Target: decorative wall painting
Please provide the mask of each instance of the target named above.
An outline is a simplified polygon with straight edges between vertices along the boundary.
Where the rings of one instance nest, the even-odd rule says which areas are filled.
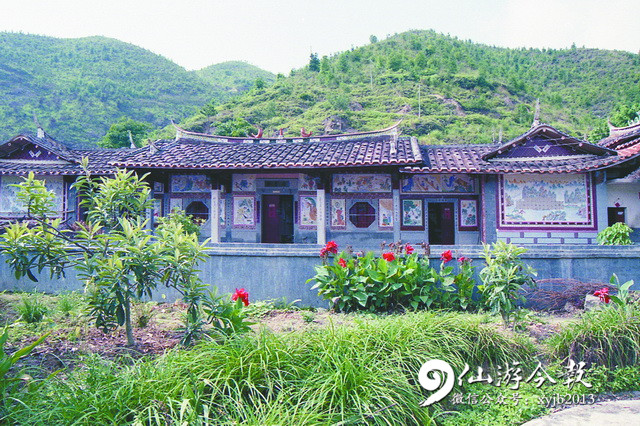
[[[221,227],[225,227],[226,225],[226,201],[222,196],[219,200],[219,226]]]
[[[253,196],[235,196],[233,199],[233,225],[239,227],[251,227],[255,226],[255,201]]]
[[[391,175],[387,174],[334,174],[332,182],[333,183],[332,188],[333,193],[370,193],[391,192],[392,188]]]
[[[317,190],[317,179],[306,174],[300,174],[299,183],[299,190],[304,191],[313,191]]]
[[[316,226],[318,217],[317,198],[314,196],[300,196],[300,226]]]
[[[459,199],[459,229],[469,231],[478,229],[478,211],[477,200],[473,199]]]
[[[209,177],[206,175],[171,175],[171,191],[174,193],[192,193],[209,192],[211,189],[211,183]]]
[[[402,202],[402,226],[410,228],[424,228],[423,200],[417,199],[403,199]]]
[[[170,201],[169,205],[170,209],[169,211],[170,213],[176,211],[182,211],[183,209],[183,199],[179,198],[171,198]]]
[[[595,226],[595,216],[593,198],[593,191],[588,174],[505,174],[500,181],[500,189],[499,206],[500,212],[499,227],[574,228],[591,228]]]
[[[11,185],[21,184],[24,180],[21,176],[14,176],[6,175],[1,177],[0,198],[0,216],[13,215],[21,213],[26,213],[26,208],[22,202],[17,198],[17,193],[19,192],[19,188]],[[53,202],[53,211],[62,213],[64,209],[64,182],[62,176],[47,176],[46,178],[42,176],[36,176],[36,179],[45,180],[45,185],[48,190],[52,191],[55,195]]]
[[[331,227],[345,229],[346,227],[346,199],[337,199],[333,198],[331,201]]]
[[[475,193],[475,179],[471,176],[463,174],[418,174],[401,179],[401,185],[402,193]]]
[[[379,199],[378,216],[378,224],[379,228],[393,228],[394,224],[393,207],[393,199]]]
[[[256,186],[255,185],[255,174],[240,174],[234,173],[232,179],[232,192],[251,192],[255,191]]]
[[[164,183],[155,181],[154,183],[153,181],[153,190],[155,194],[160,194],[164,193]]]
[[[153,216],[154,220],[156,220],[163,215],[162,207],[163,207],[162,199],[160,198],[154,198],[152,202],[153,202],[152,209],[153,207]]]

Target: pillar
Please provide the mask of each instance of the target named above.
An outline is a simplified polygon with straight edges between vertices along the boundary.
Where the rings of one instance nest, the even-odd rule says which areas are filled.
[[[210,196],[210,225],[211,229],[210,236],[210,242],[214,244],[220,242],[220,189],[212,189]]]
[[[321,245],[326,245],[326,225],[327,221],[326,208],[326,202],[325,189],[320,187],[317,191],[317,231],[317,243]]]

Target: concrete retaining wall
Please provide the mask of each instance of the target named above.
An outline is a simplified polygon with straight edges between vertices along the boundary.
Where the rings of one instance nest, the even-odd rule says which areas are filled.
[[[326,302],[321,300],[305,281],[314,275],[314,266],[322,264],[318,254],[319,246],[309,245],[244,244],[224,243],[212,247],[209,251],[209,259],[202,265],[200,274],[205,283],[216,285],[222,293],[232,293],[236,287],[244,287],[249,293],[252,301],[285,298],[290,302],[300,298],[300,305],[327,306]],[[530,250],[522,258],[538,271],[538,279],[553,278],[571,278],[583,281],[593,281],[608,282],[613,272],[618,275],[621,283],[631,279],[635,281],[634,290],[640,290],[640,247],[566,246],[526,246]],[[35,283],[24,278],[17,281],[4,257],[0,257],[0,290],[36,290],[52,293],[83,289],[82,283],[76,278],[74,271],[69,271],[66,277],[59,280],[51,280],[46,272],[39,276],[39,282]],[[472,258],[478,273],[483,264],[481,246],[432,246],[430,260],[433,266],[438,267],[441,252],[450,248],[456,257],[463,256]],[[180,296],[175,290],[158,287],[154,299],[172,301]]]

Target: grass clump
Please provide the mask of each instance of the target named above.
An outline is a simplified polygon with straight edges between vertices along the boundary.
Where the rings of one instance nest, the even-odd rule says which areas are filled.
[[[569,325],[547,341],[553,357],[561,360],[570,358],[576,361],[584,361],[588,365],[592,363],[612,368],[636,365],[640,360],[640,305],[636,302],[623,307],[609,306],[584,313],[579,322]]]
[[[43,320],[45,316],[49,311],[49,309],[43,301],[40,294],[36,293],[26,294],[21,298],[21,302],[17,304],[15,308],[19,314],[21,319],[27,323],[37,323]]]
[[[130,365],[119,366],[94,356],[87,359],[84,368],[75,370],[63,381],[53,380],[37,391],[22,398],[21,403],[12,403],[4,419],[10,423],[85,424],[238,424],[429,424],[438,408],[419,407],[426,394],[416,381],[419,368],[428,359],[442,359],[452,364],[457,372],[466,363],[473,365],[495,365],[532,358],[532,347],[519,339],[498,333],[494,328],[469,315],[447,313],[423,312],[365,320],[355,319],[352,325],[309,330],[280,336],[266,331],[229,338],[223,345],[212,342],[202,342],[189,351],[173,351],[155,360],[139,360]]]

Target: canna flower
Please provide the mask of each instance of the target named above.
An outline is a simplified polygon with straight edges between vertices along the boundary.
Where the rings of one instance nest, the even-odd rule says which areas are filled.
[[[461,264],[467,263],[471,263],[472,261],[472,259],[463,256],[459,258],[458,257],[458,262]]]
[[[248,292],[246,292],[244,288],[240,288],[239,290],[237,287],[231,298],[233,302],[239,299],[244,303],[244,307],[249,305],[249,297]]]
[[[413,253],[414,252],[414,248],[409,244],[406,244],[405,249],[406,254],[409,255]]]
[[[338,263],[341,267],[345,268],[347,267],[347,263],[345,259],[341,258],[340,258],[338,262]]]
[[[453,257],[451,251],[452,250],[445,250],[441,255],[441,260],[445,263],[447,263],[453,259]]]
[[[602,302],[607,303],[609,303],[611,299],[608,293],[609,289],[606,287],[594,292],[594,296],[598,296]]]
[[[334,241],[329,241],[326,245],[325,247],[326,251],[330,253],[337,254],[338,250],[338,246],[336,242]]]
[[[396,259],[394,253],[390,252],[387,252],[382,255],[383,258],[389,262],[390,262]]]

